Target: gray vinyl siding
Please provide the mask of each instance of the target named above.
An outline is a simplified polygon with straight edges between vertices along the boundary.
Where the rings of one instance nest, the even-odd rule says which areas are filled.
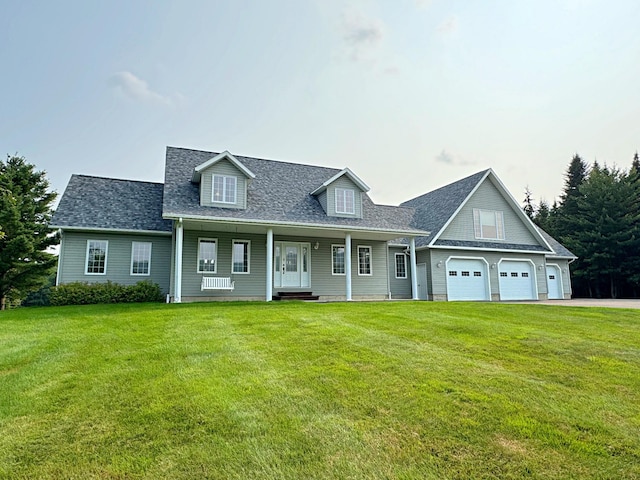
[[[501,260],[529,260],[533,261],[539,298],[543,298],[547,293],[547,288],[545,264],[545,258],[543,254],[509,254],[501,252],[492,252],[433,249],[430,251],[431,262],[432,294],[438,296],[447,295],[446,284],[447,275],[446,262],[449,257],[458,257],[481,258],[487,261],[491,290],[492,300],[499,300],[499,273],[498,265]],[[437,267],[438,261],[442,261],[442,267]],[[542,265],[542,269],[537,268]],[[492,268],[495,263],[496,267]]]
[[[397,253],[404,255],[404,251],[406,247],[399,247],[389,246],[389,281],[391,294],[392,298],[412,298],[411,283],[411,265],[410,258],[405,255],[406,259],[406,266],[407,278],[401,279],[396,278],[395,257]]]
[[[326,206],[325,210],[328,216],[344,217],[351,218],[362,218],[362,192],[359,187],[354,184],[349,178],[343,175],[337,179],[327,187],[326,194]],[[350,189],[354,190],[354,214],[350,214],[336,213],[335,202],[336,197],[335,192],[336,188]]]
[[[202,171],[201,175],[200,192],[200,201],[202,206],[214,206],[222,208],[242,209],[246,209],[247,193],[247,179],[244,173],[239,170],[235,165],[225,159],[218,162],[206,169]],[[212,182],[213,174],[228,176],[233,176],[237,178],[237,202],[234,204],[212,202]]]
[[[171,267],[171,236],[81,232],[68,232],[63,232],[60,254],[63,259],[59,269],[59,283],[69,283],[78,281],[92,283],[103,283],[109,281],[125,285],[129,285],[148,280],[159,285],[163,293],[168,293]],[[106,275],[85,274],[87,245],[87,240],[103,240],[108,241],[106,268]],[[138,275],[131,275],[131,256],[132,242],[152,242],[150,273],[148,276]]]
[[[489,179],[483,182],[448,226],[440,237],[444,240],[476,241],[474,230],[473,208],[503,212],[504,220],[505,243],[529,245],[539,245],[539,242],[523,222],[521,218],[513,209]],[[490,240],[494,242],[501,240]]]
[[[570,299],[572,294],[571,280],[570,273],[570,268],[568,260],[563,259],[547,258],[546,263],[548,264],[557,265],[561,270],[562,284],[564,296],[565,299]]]
[[[325,213],[327,213],[327,192],[326,190],[318,194],[317,198]]]
[[[433,266],[431,259],[431,254],[430,250],[418,250],[416,253],[416,263],[418,264],[425,263],[427,266],[427,293],[430,299],[432,298],[433,284],[432,285],[433,274],[432,270]]]

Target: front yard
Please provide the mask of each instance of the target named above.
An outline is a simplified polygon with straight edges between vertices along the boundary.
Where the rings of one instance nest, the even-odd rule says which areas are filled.
[[[640,311],[525,305],[402,302],[394,303],[277,304],[245,303],[173,305],[121,305],[22,309],[0,313],[0,478],[219,478],[224,479],[465,478],[640,478]]]

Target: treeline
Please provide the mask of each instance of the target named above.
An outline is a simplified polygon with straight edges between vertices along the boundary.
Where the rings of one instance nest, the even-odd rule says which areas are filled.
[[[533,204],[530,192],[527,187],[524,203],[524,209],[534,222],[558,240],[579,258],[571,264],[573,293],[574,297],[610,298],[638,298],[640,291],[640,160],[637,152],[628,171],[595,162],[590,166],[576,154],[571,161],[566,172],[563,193],[551,206],[542,200],[538,206]]]

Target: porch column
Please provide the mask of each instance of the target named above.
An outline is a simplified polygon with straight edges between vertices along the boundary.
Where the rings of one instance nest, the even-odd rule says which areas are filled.
[[[176,232],[176,236],[175,267],[174,292],[174,303],[181,303],[181,292],[182,270],[183,237],[183,222],[181,217],[177,223]]]
[[[411,274],[412,296],[413,300],[418,300],[419,298],[418,292],[417,275],[417,267],[415,247],[415,237],[410,237],[410,256]]]
[[[351,266],[351,236],[349,232],[345,236],[345,266],[346,288],[346,301],[352,301],[352,289]]]
[[[266,256],[266,302],[272,301],[273,281],[273,229],[269,228],[267,231]]]

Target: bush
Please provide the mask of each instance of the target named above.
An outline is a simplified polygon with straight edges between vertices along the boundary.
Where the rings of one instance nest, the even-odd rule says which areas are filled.
[[[52,287],[50,292],[49,299],[50,304],[54,306],[115,303],[162,302],[164,298],[159,285],[148,281],[143,281],[139,282],[134,285],[122,285],[108,281],[105,283],[95,283],[91,284],[84,282],[75,282]]]

